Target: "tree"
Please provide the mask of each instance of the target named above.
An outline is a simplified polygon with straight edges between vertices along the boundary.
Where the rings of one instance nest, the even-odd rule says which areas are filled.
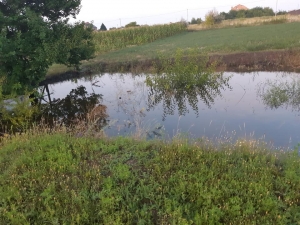
[[[194,16],[191,20],[190,24],[201,24],[202,23],[202,19],[200,18],[195,19]]]
[[[214,10],[209,11],[206,15],[205,17],[205,21],[206,25],[211,26],[215,24],[221,23],[221,21],[225,19],[223,15],[218,13],[218,11],[214,9]]]
[[[230,10],[228,13],[224,12],[220,13],[224,18],[225,20],[229,19],[244,18],[249,18],[267,16],[274,16],[275,14],[273,10],[269,7],[261,8],[263,7],[257,7],[247,10],[240,10],[238,11],[234,10]],[[284,14],[283,12],[282,14]]]
[[[239,10],[236,15],[236,18],[246,18],[246,10]]]
[[[136,23],[138,22],[132,22],[128,23],[126,26],[125,24],[125,28],[132,27],[140,26]]]
[[[286,15],[287,13],[287,11],[278,11],[276,15]]]
[[[7,94],[21,94],[27,90],[29,91],[37,87],[44,78],[50,65],[57,63],[78,67],[81,61],[92,57],[94,50],[94,45],[92,42],[92,28],[85,28],[84,23],[79,22],[74,24],[68,24],[68,16],[74,17],[79,13],[81,0],[42,0],[38,1],[24,0],[0,0],[0,78],[5,78],[5,83],[3,86],[3,92]]]
[[[106,26],[102,23],[100,29],[98,30],[103,31],[107,31],[107,30]]]

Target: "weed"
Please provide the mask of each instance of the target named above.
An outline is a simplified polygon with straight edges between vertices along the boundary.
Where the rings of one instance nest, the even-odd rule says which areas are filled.
[[[300,183],[299,157],[295,152],[273,152],[256,142],[240,140],[233,144],[215,146],[206,141],[196,141],[192,144],[184,138],[170,142],[156,141],[141,141],[120,137],[113,139],[103,138],[99,139],[87,137],[76,138],[62,130],[50,133],[38,130],[19,136],[2,140],[0,155],[0,224],[39,224],[43,223],[90,224],[230,224],[295,224],[299,223],[300,197],[299,193]]]

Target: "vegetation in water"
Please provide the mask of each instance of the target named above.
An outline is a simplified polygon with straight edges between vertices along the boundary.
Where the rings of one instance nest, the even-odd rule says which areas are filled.
[[[228,84],[230,77],[225,78],[222,73],[214,72],[214,65],[208,65],[208,56],[203,54],[201,55],[197,49],[191,49],[186,51],[178,49],[174,57],[166,56],[161,55],[155,67],[157,72],[155,75],[148,75],[146,79],[146,83],[149,87],[148,100],[148,110],[155,107],[159,103],[163,103],[164,116],[173,114],[178,106],[179,115],[185,115],[188,109],[187,104],[189,104],[194,111],[198,114],[198,103],[199,99],[205,103],[209,107],[213,104],[214,100],[217,96],[221,96],[221,89],[230,88]]]
[[[296,151],[287,153],[270,151],[265,146],[253,141],[239,141],[231,145],[224,144],[217,147],[204,140],[193,140],[177,139],[170,143],[161,142],[137,141],[129,138],[103,139],[71,136],[61,129],[53,133],[45,131],[36,131],[1,140],[0,163],[0,224],[149,224],[298,224],[300,220],[300,177],[299,158]]]

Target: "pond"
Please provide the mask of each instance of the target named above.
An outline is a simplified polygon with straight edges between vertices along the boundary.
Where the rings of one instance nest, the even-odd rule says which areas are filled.
[[[199,138],[204,137],[214,140],[235,140],[239,138],[260,139],[277,147],[293,147],[300,142],[300,134],[299,130],[300,120],[300,74],[280,72],[268,72],[236,73],[226,72],[215,81],[206,83],[199,87],[188,87],[188,91],[178,91],[167,82],[160,86],[149,75],[115,74],[106,74],[48,85],[53,101],[65,98],[71,90],[83,86],[87,92],[101,95],[101,104],[105,106],[108,119],[104,129],[105,134],[109,136],[126,135],[143,135],[149,138],[171,138],[177,135],[186,135],[191,138]]]

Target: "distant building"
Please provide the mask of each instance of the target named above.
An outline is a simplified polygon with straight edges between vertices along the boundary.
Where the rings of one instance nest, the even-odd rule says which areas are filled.
[[[300,15],[300,10],[291,10],[293,11],[289,11],[288,14],[291,15],[296,16]]]
[[[234,7],[231,7],[231,10],[237,11],[242,10],[247,10],[249,9],[245,6],[240,4]]]
[[[91,23],[87,22],[85,22],[85,27],[91,27],[93,30],[97,31],[97,27]]]

